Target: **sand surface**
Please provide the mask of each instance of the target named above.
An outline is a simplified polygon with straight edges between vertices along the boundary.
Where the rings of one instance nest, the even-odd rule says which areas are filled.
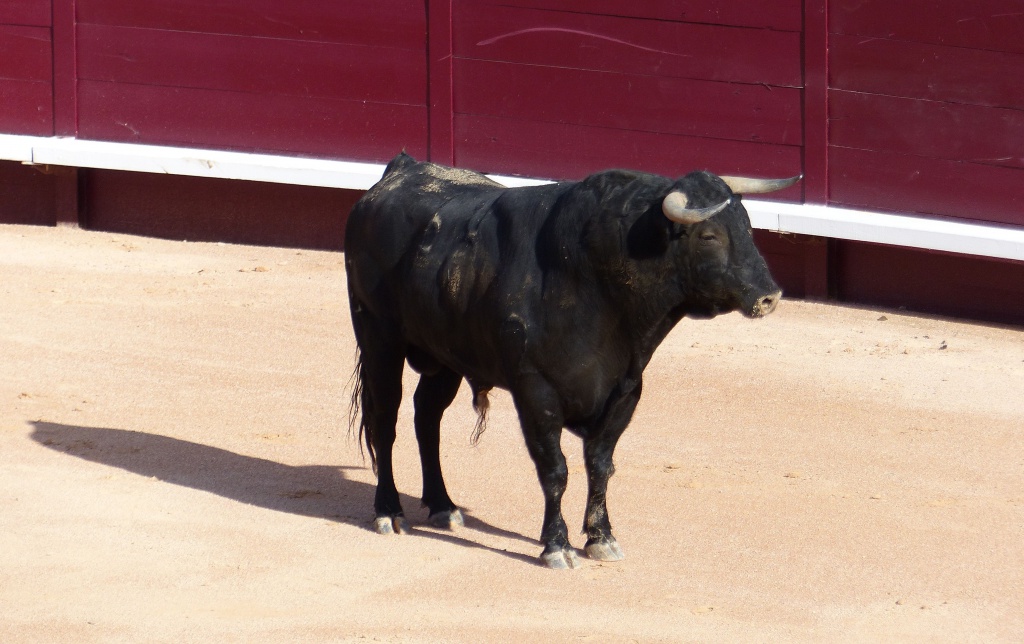
[[[444,420],[442,451],[449,490],[468,516],[466,528],[447,533],[426,527],[409,405],[401,411],[396,468],[413,535],[383,537],[370,531],[374,478],[347,429],[348,383],[354,356],[341,253],[166,241],[68,229],[1,226],[0,239],[0,642],[738,642],[1024,641],[1024,330],[788,300],[769,318],[754,322],[735,315],[681,323],[663,344],[646,373],[645,396],[618,448],[608,507],[627,559],[610,565],[589,561],[575,571],[551,571],[536,565],[543,499],[507,393],[493,394],[489,428],[476,448],[468,444],[475,419],[466,387]],[[571,482],[562,507],[578,548],[586,484],[578,439],[565,435]],[[416,381],[406,377],[406,401]]]

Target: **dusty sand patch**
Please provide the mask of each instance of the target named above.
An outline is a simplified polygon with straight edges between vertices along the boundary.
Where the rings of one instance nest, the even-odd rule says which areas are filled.
[[[353,353],[341,254],[225,245],[181,243],[75,230],[0,226],[0,405],[0,642],[436,641],[1021,641],[1024,626],[1024,331],[788,300],[769,318],[755,323],[732,314],[709,322],[682,322],[647,370],[644,400],[618,448],[608,505],[627,560],[558,573],[535,566],[542,498],[506,393],[493,394],[489,428],[478,447],[468,446],[475,418],[466,387],[445,419],[443,461],[452,495],[467,509],[467,527],[452,534],[426,528],[410,412],[403,407],[396,465],[414,535],[385,538],[369,532],[373,478],[346,432],[347,391]],[[578,441],[565,437],[572,479],[563,506],[573,534],[581,527],[585,486]]]

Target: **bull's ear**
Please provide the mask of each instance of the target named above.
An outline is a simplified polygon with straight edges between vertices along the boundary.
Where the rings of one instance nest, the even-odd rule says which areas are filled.
[[[670,193],[663,199],[662,210],[666,217],[675,222],[685,225],[691,225],[706,220],[726,208],[732,199],[703,208],[688,208],[688,197],[680,191],[675,191]]]
[[[796,176],[784,179],[763,179],[733,176],[720,176],[720,179],[727,184],[732,191],[737,194],[759,194],[777,191],[790,187],[803,178],[802,174]]]

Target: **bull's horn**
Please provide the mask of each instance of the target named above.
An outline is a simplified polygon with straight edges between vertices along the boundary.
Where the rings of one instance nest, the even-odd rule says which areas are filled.
[[[688,208],[688,197],[682,192],[675,191],[670,193],[663,199],[662,210],[666,217],[675,222],[686,225],[691,225],[707,219],[726,208],[731,200],[703,208]]]
[[[722,176],[720,177],[729,187],[734,193],[741,194],[753,194],[766,193],[784,189],[791,186],[801,179],[803,174],[784,179],[762,179],[732,176]]]

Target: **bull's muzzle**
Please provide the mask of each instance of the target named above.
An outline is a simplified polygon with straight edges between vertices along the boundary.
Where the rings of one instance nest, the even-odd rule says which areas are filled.
[[[758,318],[763,317],[773,312],[782,296],[781,289],[774,292],[763,296],[755,300],[748,310],[747,315],[752,318]]]

